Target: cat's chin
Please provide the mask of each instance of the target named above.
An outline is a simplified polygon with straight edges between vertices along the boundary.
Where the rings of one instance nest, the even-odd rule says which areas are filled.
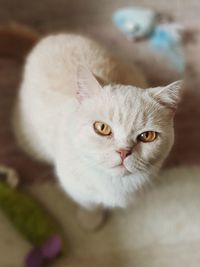
[[[123,165],[118,165],[114,167],[113,167],[111,171],[113,176],[121,176],[119,177],[127,176],[132,174],[132,172],[131,172]]]

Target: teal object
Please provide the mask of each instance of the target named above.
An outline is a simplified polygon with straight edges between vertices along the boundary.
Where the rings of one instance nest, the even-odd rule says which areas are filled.
[[[154,51],[163,55],[168,58],[168,59],[174,66],[179,72],[183,72],[185,68],[185,61],[184,52],[182,46],[182,40],[181,35],[176,27],[172,25],[168,24],[169,25],[161,24],[155,28],[150,38],[150,46]]]
[[[123,8],[118,10],[113,14],[112,19],[114,23],[122,32],[126,34],[128,38],[132,39],[136,39],[148,36],[153,30],[155,26],[156,22],[156,14],[153,10],[139,7],[132,7],[128,8]]]
[[[181,73],[185,70],[185,60],[184,53],[182,45],[182,33],[184,28],[181,24],[175,23],[159,23],[157,14],[153,10],[140,7],[131,7],[119,9],[113,13],[112,19],[117,28],[121,30],[130,40],[134,40],[146,37],[149,41],[150,48],[156,52],[166,57],[173,66]]]

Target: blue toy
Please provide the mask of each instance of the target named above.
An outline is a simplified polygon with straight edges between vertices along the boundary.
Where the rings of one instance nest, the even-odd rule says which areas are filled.
[[[137,39],[146,36],[152,32],[155,26],[156,22],[156,13],[153,11],[149,9],[145,9],[137,7],[133,8],[126,8],[117,10],[113,15],[112,19],[116,26],[130,38],[133,39]]]
[[[166,56],[176,68],[179,72],[183,72],[185,67],[185,61],[184,54],[182,46],[182,42],[181,31],[180,32],[181,26],[174,24],[167,24],[169,25],[163,24],[164,25],[161,24],[156,27],[151,36],[150,41],[150,46],[153,50]]]
[[[137,40],[144,37],[149,38],[149,44],[151,49],[167,57],[169,60],[176,68],[179,72],[183,72],[185,67],[185,62],[183,50],[182,45],[182,34],[185,29],[179,24],[169,22],[167,23],[159,23],[157,14],[152,10],[143,8],[135,7],[128,8],[123,8],[118,10],[113,14],[112,18],[114,23],[129,39],[133,40]]]

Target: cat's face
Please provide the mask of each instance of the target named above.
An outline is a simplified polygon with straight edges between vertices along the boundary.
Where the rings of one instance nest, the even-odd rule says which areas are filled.
[[[77,112],[77,118],[74,124],[74,128],[76,136],[75,147],[79,153],[79,157],[84,160],[86,164],[102,170],[112,176],[125,176],[139,172],[147,174],[153,174],[160,166],[168,154],[173,144],[174,137],[173,124],[173,115],[179,98],[178,89],[181,84],[175,83],[165,88],[141,89],[130,86],[115,85],[102,88],[92,76],[84,70],[80,79],[78,92],[79,106]]]

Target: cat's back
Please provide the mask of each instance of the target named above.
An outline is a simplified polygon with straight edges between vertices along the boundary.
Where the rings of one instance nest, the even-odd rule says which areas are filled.
[[[46,37],[37,44],[27,59],[27,63],[25,69],[25,80],[29,80],[28,83],[34,80],[35,87],[40,88],[40,87],[70,94],[74,94],[76,86],[77,65],[81,64],[88,67],[98,78],[106,83],[113,82],[127,84],[132,84],[138,86],[145,87],[146,83],[143,74],[132,64],[128,64],[114,58],[106,49],[90,38],[74,34],[58,34]]]
[[[25,69],[25,79],[30,79],[30,83],[34,76],[34,81],[38,81],[38,87],[39,89],[42,83],[42,88],[51,89],[62,92],[74,93],[74,89],[76,85],[77,66],[80,64],[87,65],[93,72],[99,68],[102,63],[105,63],[107,55],[106,56],[105,50],[100,48],[100,47],[97,43],[90,39],[79,35],[71,34],[58,34],[46,37],[39,42],[32,51],[27,59],[27,63]],[[98,73],[101,71],[96,71]]]

